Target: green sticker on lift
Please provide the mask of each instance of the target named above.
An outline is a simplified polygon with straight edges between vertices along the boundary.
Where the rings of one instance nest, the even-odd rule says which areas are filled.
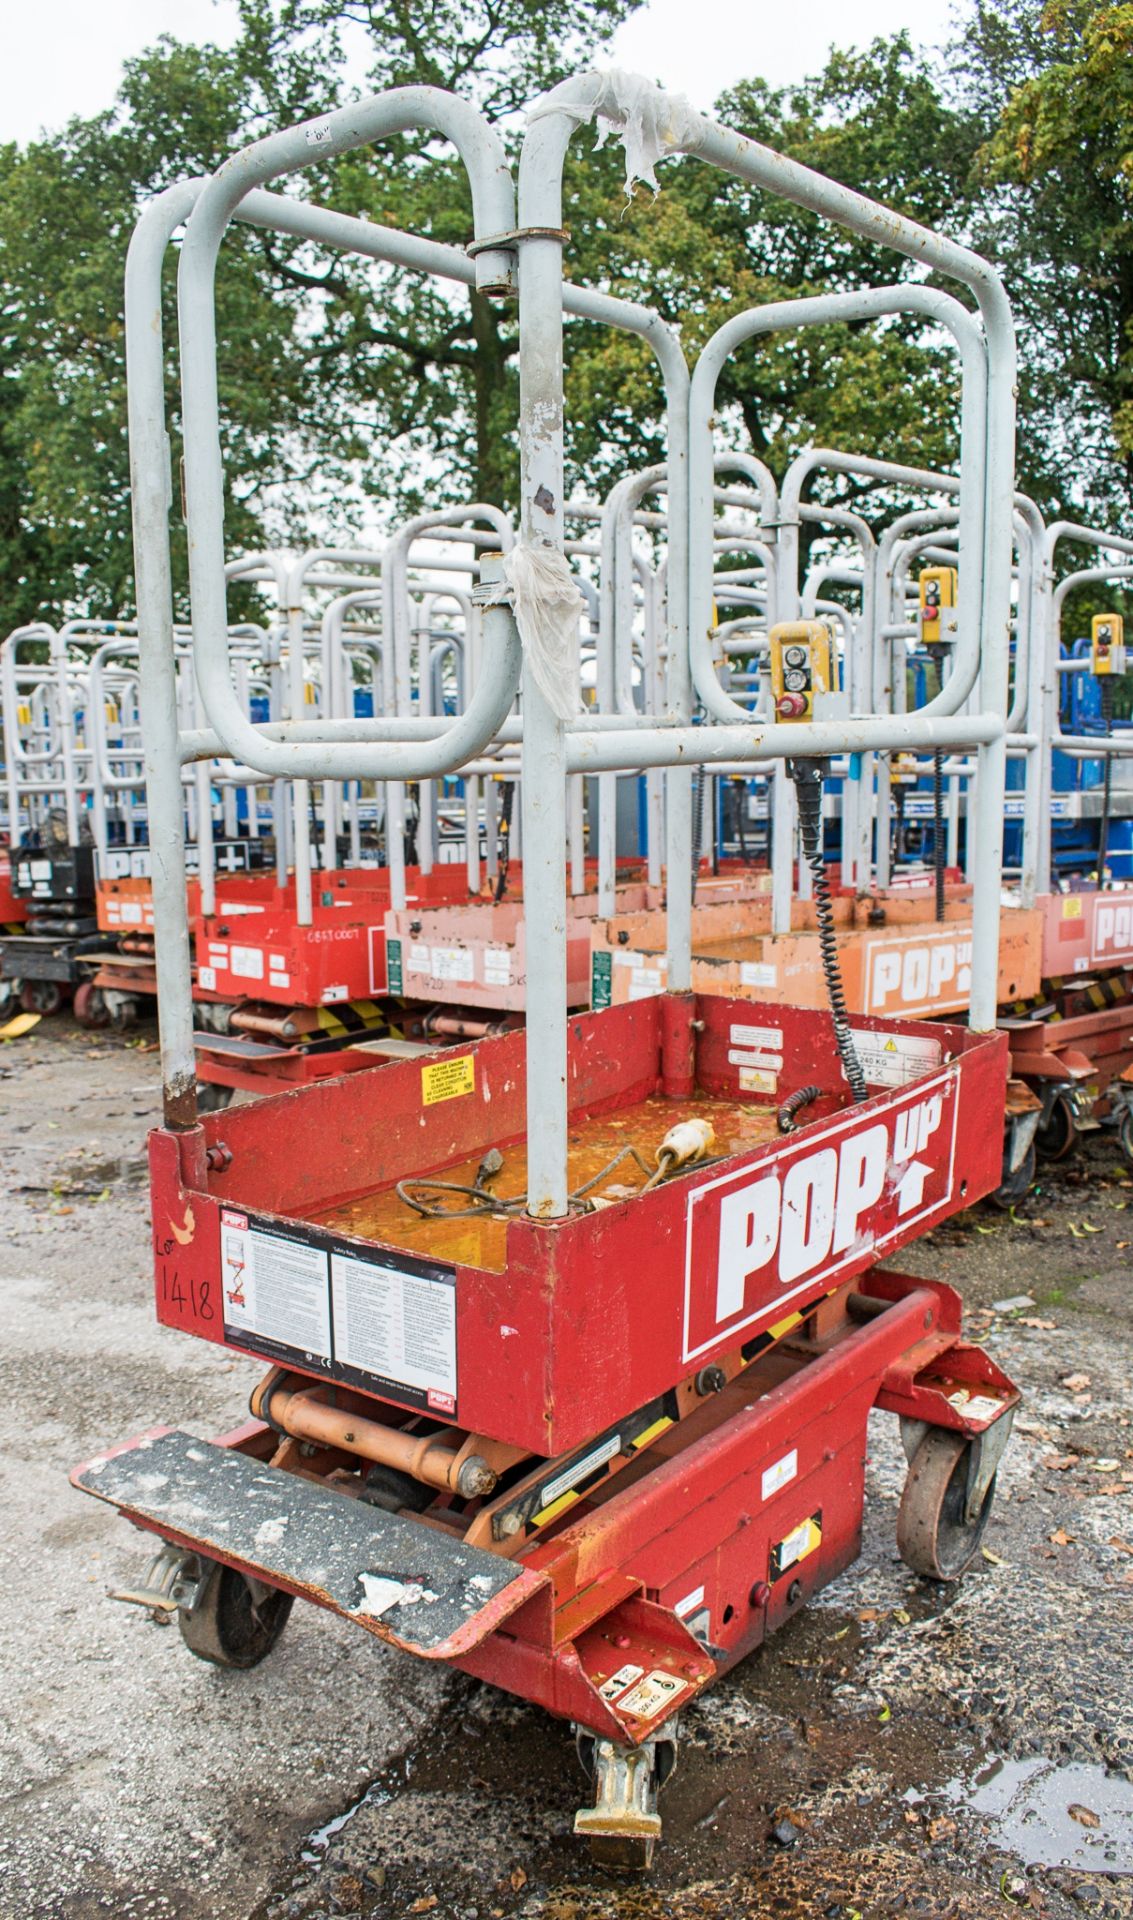
[[[592,1009],[597,1010],[608,1008],[612,1003],[612,954],[607,951],[594,951],[592,958]]]
[[[387,985],[389,993],[399,995],[403,992],[402,946],[400,939],[387,939]]]

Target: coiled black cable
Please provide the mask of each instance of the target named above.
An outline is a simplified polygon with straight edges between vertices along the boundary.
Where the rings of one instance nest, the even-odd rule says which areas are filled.
[[[870,1097],[850,1027],[839,963],[833,909],[822,851],[822,774],[820,762],[803,760],[788,762],[788,771],[796,787],[803,854],[811,871],[822,963],[833,1022],[835,1040],[854,1102],[859,1104]]]
[[[691,873],[691,900],[695,905],[700,864],[703,850],[705,818],[705,804],[707,780],[706,769],[701,765],[697,765],[693,778]]]
[[[938,749],[933,756],[933,857],[935,888],[935,918],[938,923],[945,919],[945,846],[943,812],[943,755]]]
[[[820,1096],[821,1089],[815,1085],[809,1085],[798,1089],[787,1098],[778,1109],[777,1116],[778,1131],[783,1135],[795,1131],[798,1114]]]
[[[508,781],[504,785],[499,826],[497,883],[494,894],[494,904],[502,901],[507,890],[510,860],[511,826],[514,806],[516,781]]]
[[[1111,809],[1113,755],[1107,753],[1104,757],[1103,789],[1096,873],[1096,883],[1099,888],[1104,887]],[[1100,679],[1099,688],[1103,731],[1107,736],[1113,732],[1113,695],[1112,678],[1103,675]]]

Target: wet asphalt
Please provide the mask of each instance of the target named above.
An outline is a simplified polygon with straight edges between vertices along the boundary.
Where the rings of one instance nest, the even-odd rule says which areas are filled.
[[[893,1419],[873,1416],[863,1556],[819,1600],[683,1715],[678,1770],[661,1799],[665,1836],[649,1879],[627,1883],[591,1865],[570,1830],[587,1788],[566,1726],[457,1674],[431,1672],[332,1619],[298,1608],[275,1655],[253,1674],[222,1674],[191,1659],[176,1632],[105,1598],[108,1588],[137,1580],[145,1552],[136,1534],[67,1486],[68,1467],[110,1441],[166,1420],[208,1435],[239,1418],[257,1369],[157,1328],[152,1318],[141,1138],[157,1107],[153,1036],[93,1038],[62,1020],[0,1050],[0,1141],[6,1182],[0,1241],[0,1461],[8,1550],[1,1559],[0,1912],[4,1920],[81,1920],[105,1914],[179,1920],[292,1920],[292,1916],[436,1914],[439,1920],[598,1920],[598,1916],[1001,1915],[1012,1906],[1052,1916],[1133,1914],[1133,1174],[1104,1135],[1054,1170],[1011,1218],[984,1205],[900,1257],[902,1268],[949,1280],[963,1292],[970,1329],[1023,1386],[1026,1401],[1003,1470],[984,1555],[958,1588],[926,1587],[897,1559],[893,1527],[905,1465]]]

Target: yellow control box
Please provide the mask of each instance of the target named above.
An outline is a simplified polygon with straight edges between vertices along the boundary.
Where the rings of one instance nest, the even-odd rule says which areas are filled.
[[[1091,625],[1091,662],[1094,675],[1100,677],[1123,674],[1126,669],[1126,650],[1124,640],[1123,617],[1115,612],[1094,615]]]
[[[813,719],[816,694],[837,691],[837,664],[830,630],[820,620],[776,625],[769,634],[771,688],[774,714],[778,721],[798,722]]]
[[[927,645],[940,645],[950,636],[945,633],[944,611],[955,608],[957,598],[958,574],[955,568],[940,566],[923,569],[919,577],[919,601],[922,642]]]

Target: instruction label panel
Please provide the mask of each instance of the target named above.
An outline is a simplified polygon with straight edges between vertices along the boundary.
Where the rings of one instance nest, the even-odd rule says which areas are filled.
[[[289,1228],[225,1207],[220,1222],[224,1333],[231,1342],[284,1364],[291,1364],[360,1386],[395,1403],[456,1417],[458,1395],[455,1269],[410,1256],[365,1252],[328,1234],[298,1224]]]

